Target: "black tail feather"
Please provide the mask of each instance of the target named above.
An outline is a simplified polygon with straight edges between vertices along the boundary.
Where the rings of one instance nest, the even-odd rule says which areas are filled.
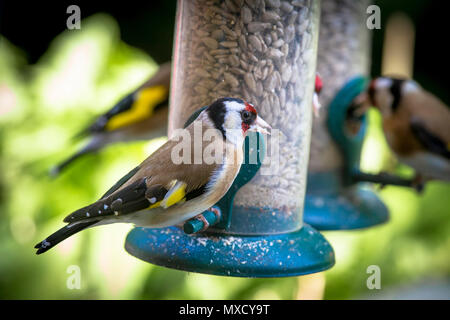
[[[35,247],[37,250],[36,254],[40,254],[47,251],[62,241],[71,236],[98,222],[98,219],[93,221],[83,222],[71,225],[67,225],[54,233],[44,240],[38,243]]]
[[[70,165],[76,160],[82,156],[86,154],[96,152],[101,146],[102,145],[96,143],[96,141],[92,141],[87,144],[87,145],[65,160],[59,164],[53,167],[49,170],[49,173],[51,177],[56,177],[65,169]]]
[[[65,168],[85,153],[86,152],[78,152],[73,155],[59,164],[55,166],[50,169],[50,175],[51,177],[55,177],[59,175]]]

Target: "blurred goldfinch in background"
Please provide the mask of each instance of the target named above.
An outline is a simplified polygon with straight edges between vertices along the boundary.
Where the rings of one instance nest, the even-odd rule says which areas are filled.
[[[144,83],[135,90],[123,98],[107,112],[99,116],[93,123],[78,134],[77,138],[88,136],[89,140],[81,149],[61,163],[51,168],[50,174],[55,177],[76,160],[86,154],[95,152],[112,143],[140,140],[147,140],[167,135],[168,102],[170,81],[171,64],[168,62],[160,66],[158,71],[153,75]]]

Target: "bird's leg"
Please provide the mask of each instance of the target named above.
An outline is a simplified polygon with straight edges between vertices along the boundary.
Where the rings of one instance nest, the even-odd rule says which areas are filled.
[[[385,183],[381,182],[378,186],[378,190],[380,191],[384,189],[386,189],[384,188],[388,185]]]

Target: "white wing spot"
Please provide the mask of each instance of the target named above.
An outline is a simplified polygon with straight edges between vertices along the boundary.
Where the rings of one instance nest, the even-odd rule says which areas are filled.
[[[156,202],[156,198],[154,197],[153,197],[149,199],[150,203],[154,204]]]

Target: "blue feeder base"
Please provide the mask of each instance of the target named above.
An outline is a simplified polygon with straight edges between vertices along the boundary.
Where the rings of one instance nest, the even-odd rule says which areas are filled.
[[[138,258],[153,264],[185,271],[225,276],[248,277],[259,278],[298,276],[323,271],[333,266],[335,262],[333,249],[323,236],[310,226],[305,225],[299,230],[294,232],[281,234],[258,236],[219,235],[211,233],[188,235],[176,227],[171,227],[162,229],[136,228],[130,231],[126,240],[125,248],[129,253]]]
[[[389,220],[389,214],[387,208],[377,196],[372,191],[365,188],[360,184],[349,187],[345,187],[338,193],[318,195],[319,194],[307,194],[305,200],[304,217],[304,221],[320,231],[330,230],[341,230],[358,229],[370,227],[384,223]]]

